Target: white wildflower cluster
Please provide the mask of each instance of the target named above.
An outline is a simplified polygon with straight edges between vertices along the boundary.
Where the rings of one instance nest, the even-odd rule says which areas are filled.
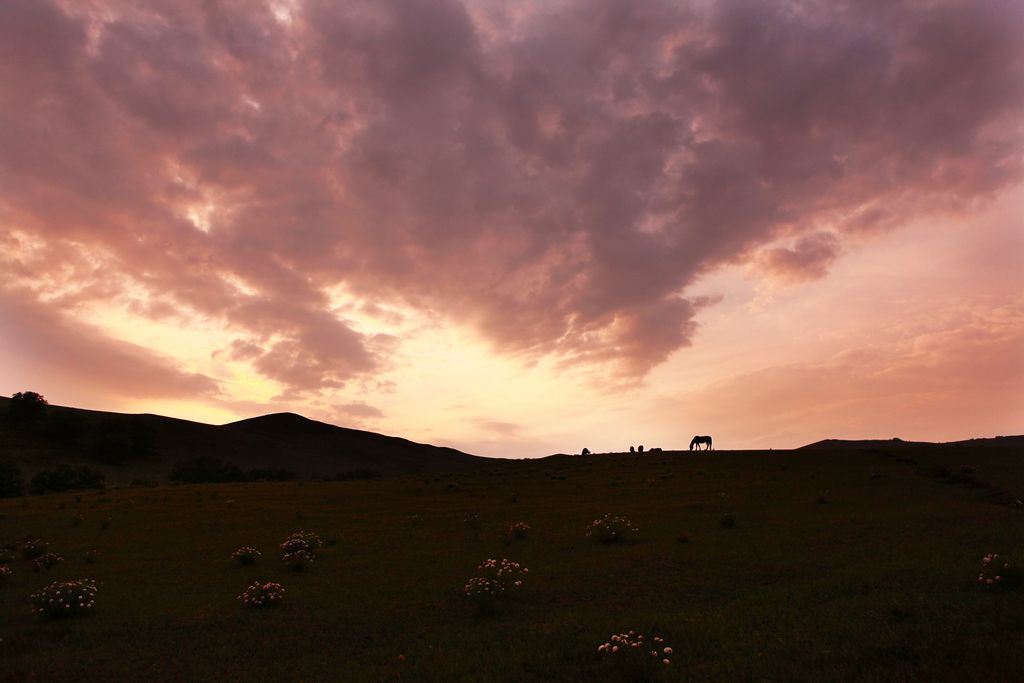
[[[647,640],[643,634],[639,634],[631,630],[627,633],[612,634],[608,642],[598,646],[597,651],[600,653],[618,657],[639,657],[645,660],[668,666],[671,662],[670,658],[673,653],[673,649],[665,644],[664,639],[660,636],[656,635]]]
[[[323,544],[318,534],[301,531],[290,534],[280,546],[282,556],[302,550],[311,555]]]
[[[282,556],[282,561],[294,571],[302,571],[311,566],[315,561],[315,555],[311,552],[300,549],[293,552],[287,553]]]
[[[267,607],[282,599],[286,589],[279,583],[273,582],[262,582],[257,580],[252,582],[238,598],[245,606],[254,608]]]
[[[531,529],[531,527],[524,522],[517,522],[510,525],[508,532],[509,537],[519,539],[525,539]]]
[[[44,571],[59,563],[64,561],[63,557],[55,553],[45,553],[33,561],[33,571]]]
[[[249,546],[242,546],[232,553],[231,557],[237,564],[242,566],[251,565],[261,558],[261,553],[256,548]]]
[[[978,583],[987,586],[995,586],[1003,582],[1005,576],[1011,568],[1010,563],[1000,558],[998,554],[989,553],[982,558],[982,566],[981,571],[978,576]]]
[[[522,587],[524,578],[530,570],[516,562],[504,558],[500,560],[488,559],[477,567],[477,574],[466,583],[463,590],[464,594],[471,599],[484,600],[502,597]]]
[[[31,595],[33,610],[36,614],[58,617],[71,616],[85,612],[93,608],[97,591],[96,582],[90,579],[79,579],[69,581],[52,583],[38,592]]]
[[[595,519],[591,524],[587,532],[587,537],[602,542],[615,542],[633,540],[639,532],[638,528],[633,525],[631,521],[624,517],[608,513],[599,519]]]

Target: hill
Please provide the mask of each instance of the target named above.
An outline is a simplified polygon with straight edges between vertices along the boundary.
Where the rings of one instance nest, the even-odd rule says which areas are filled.
[[[995,448],[1024,448],[1024,436],[999,436],[988,438],[978,438],[960,441],[936,443],[928,442],[907,441],[898,438],[888,439],[847,440],[837,439],[826,439],[800,447],[795,450],[870,450],[900,448],[970,447]]]
[[[15,423],[8,415],[9,399],[0,398],[0,459],[18,463],[30,476],[34,470],[60,462],[86,463],[104,472],[109,483],[123,483],[139,478],[166,482],[173,463],[202,456],[215,457],[247,471],[253,469],[284,468],[303,478],[318,474],[329,478],[350,471],[374,472],[386,475],[442,472],[476,466],[489,460],[448,448],[418,443],[401,438],[327,424],[289,413],[271,414],[218,426],[149,414],[126,414],[50,405],[44,418],[29,427]]]

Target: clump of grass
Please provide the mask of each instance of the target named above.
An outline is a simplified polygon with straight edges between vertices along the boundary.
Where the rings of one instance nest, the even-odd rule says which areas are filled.
[[[723,529],[734,529],[737,527],[738,521],[735,515],[731,513],[725,513],[720,519],[720,524]]]
[[[631,521],[624,517],[608,513],[599,519],[595,519],[590,525],[586,533],[587,537],[593,540],[605,543],[625,542],[637,540],[639,529]]]
[[[89,579],[80,579],[68,581],[52,583],[30,596],[33,610],[36,614],[53,618],[61,618],[75,616],[90,611],[94,608],[95,598],[97,592],[96,581]]]
[[[231,556],[234,561],[240,566],[246,566],[251,565],[260,559],[261,555],[260,551],[253,547],[249,546],[242,546],[234,551]]]
[[[252,582],[237,598],[242,601],[244,606],[252,608],[263,608],[268,607],[283,599],[285,591],[284,587],[280,583],[272,582],[262,582],[257,580]]]

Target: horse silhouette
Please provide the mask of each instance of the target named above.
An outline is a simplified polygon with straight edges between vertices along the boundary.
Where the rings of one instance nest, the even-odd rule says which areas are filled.
[[[705,443],[707,447],[705,450],[712,450],[712,436],[694,436],[690,443],[689,449],[692,451],[696,445],[698,450],[701,450],[700,445]]]

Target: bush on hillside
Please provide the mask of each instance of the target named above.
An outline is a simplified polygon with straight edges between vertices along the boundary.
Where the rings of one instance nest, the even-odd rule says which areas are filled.
[[[281,468],[257,468],[249,471],[249,479],[253,481],[291,481],[296,477],[293,471]]]
[[[40,494],[73,490],[92,489],[100,489],[104,488],[105,475],[88,467],[82,466],[75,467],[65,464],[60,464],[51,468],[47,468],[40,471],[32,478],[30,487],[33,493]]]
[[[7,462],[0,462],[0,498],[17,497],[23,495],[24,485],[21,469],[17,465]]]
[[[217,483],[245,481],[246,477],[239,467],[210,456],[200,456],[195,458],[175,463],[170,474],[170,480],[185,483]]]
[[[12,418],[24,424],[30,424],[40,417],[44,414],[48,403],[44,397],[40,394],[32,391],[16,392],[11,398],[9,406],[9,413]]]

